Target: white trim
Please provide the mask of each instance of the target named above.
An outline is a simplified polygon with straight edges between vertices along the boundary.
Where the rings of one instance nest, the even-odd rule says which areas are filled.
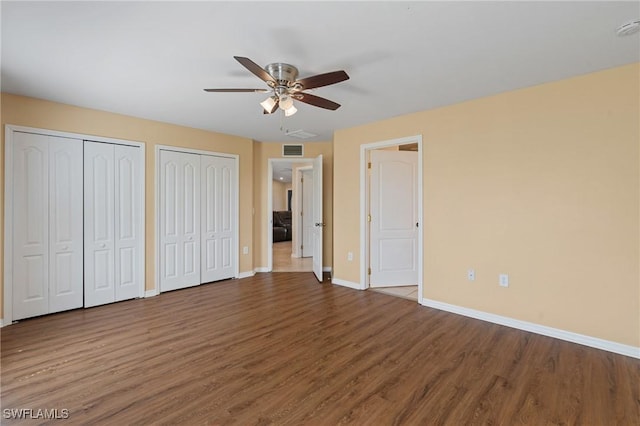
[[[83,141],[87,140],[91,141],[136,147],[141,149],[143,182],[146,171],[146,144],[142,142],[77,133],[5,124],[5,155],[4,159],[5,169],[4,214],[4,268],[3,293],[3,320],[5,324],[11,324],[13,319],[12,294],[13,281],[12,279],[13,221],[13,136],[15,132],[38,134],[73,139]],[[146,271],[144,267],[140,272],[141,276],[141,285],[138,296],[143,297],[146,278]],[[142,184],[142,206],[141,215],[146,218],[145,213],[146,185]],[[141,228],[142,253],[146,252],[145,242],[146,242],[145,226]]]
[[[159,295],[159,292],[156,290],[158,289],[153,289],[149,290],[146,290],[144,293],[144,298],[148,298],[153,297]]]
[[[156,235],[154,251],[155,271],[154,284],[156,289],[160,292],[160,238],[161,232],[160,225],[160,200],[159,196],[160,190],[160,150],[221,157],[234,159],[235,163],[235,172],[236,188],[234,196],[236,215],[236,222],[234,234],[234,244],[233,251],[235,258],[234,277],[239,278],[240,249],[239,234],[240,219],[239,196],[240,189],[239,172],[240,165],[238,154],[222,153],[218,152],[164,145],[155,145],[154,185],[154,198],[155,202],[154,217],[154,228],[156,231]]]
[[[366,290],[365,286],[361,283],[357,283],[337,278],[332,278],[330,283],[358,290]]]
[[[417,143],[418,148],[418,221],[420,225],[418,231],[418,294],[423,295],[423,254],[424,232],[423,201],[423,159],[422,134],[406,137],[360,145],[360,281],[366,290],[369,286],[367,270],[369,266],[367,222],[368,193],[369,195],[367,173],[368,151],[375,149],[412,143]]]
[[[511,318],[472,309],[424,298],[422,298],[420,303],[425,306],[485,321],[509,327],[534,333],[603,350],[631,357],[640,359],[640,348],[581,334]]]
[[[255,275],[255,271],[246,271],[238,274],[237,279],[241,279],[245,278],[252,277]]]
[[[265,273],[270,272],[269,268],[267,267],[257,267],[253,269],[257,273]]]
[[[39,134],[47,136],[54,136],[66,138],[86,140],[95,142],[99,142],[123,145],[140,147],[145,145],[145,143],[140,141],[128,140],[79,133],[59,131],[39,128],[35,128],[15,125],[7,124],[5,127],[5,131],[9,130],[26,133]]]
[[[323,272],[328,272],[330,273],[332,271],[332,267],[328,266],[324,266],[323,268]]]
[[[5,325],[4,320],[0,318],[0,328],[4,327]]]

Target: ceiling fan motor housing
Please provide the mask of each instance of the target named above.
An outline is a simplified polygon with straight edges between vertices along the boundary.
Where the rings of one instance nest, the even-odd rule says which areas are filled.
[[[290,86],[292,83],[296,81],[298,74],[298,69],[294,66],[289,64],[283,63],[273,63],[266,66],[265,69],[276,81],[278,85]]]

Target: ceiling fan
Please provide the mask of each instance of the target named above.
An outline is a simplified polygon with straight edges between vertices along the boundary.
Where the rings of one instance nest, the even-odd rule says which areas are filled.
[[[327,99],[304,92],[306,90],[338,83],[349,79],[347,73],[342,70],[317,75],[297,80],[298,70],[295,66],[284,63],[272,63],[263,68],[247,57],[233,56],[237,61],[255,75],[267,83],[269,89],[240,89],[236,88],[226,89],[203,89],[207,92],[216,92],[220,93],[239,92],[270,93],[269,97],[264,101],[260,103],[263,108],[263,114],[272,114],[279,108],[283,110],[286,116],[291,116],[297,112],[293,101],[297,100],[318,107],[330,110],[337,110],[341,105]]]

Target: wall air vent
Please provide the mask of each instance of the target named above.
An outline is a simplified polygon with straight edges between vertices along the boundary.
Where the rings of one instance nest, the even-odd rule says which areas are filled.
[[[304,148],[302,144],[283,144],[282,147],[282,156],[285,157],[303,157],[303,148]]]

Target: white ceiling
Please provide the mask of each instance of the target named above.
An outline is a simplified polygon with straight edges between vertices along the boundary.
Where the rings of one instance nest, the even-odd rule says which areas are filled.
[[[640,36],[616,37],[617,26],[640,17],[640,2],[622,2],[270,2],[14,2],[2,1],[1,91],[268,141],[299,141],[285,136],[284,131],[301,129],[319,135],[311,140],[331,140],[335,130],[573,76],[640,61]],[[298,103],[298,114],[283,120],[281,114],[263,115],[259,103],[266,95],[251,93],[205,93],[202,88],[267,87],[232,58],[245,55],[262,66],[272,62],[287,62],[297,66],[302,77],[344,68],[351,80],[312,91],[343,105],[335,112]]]

